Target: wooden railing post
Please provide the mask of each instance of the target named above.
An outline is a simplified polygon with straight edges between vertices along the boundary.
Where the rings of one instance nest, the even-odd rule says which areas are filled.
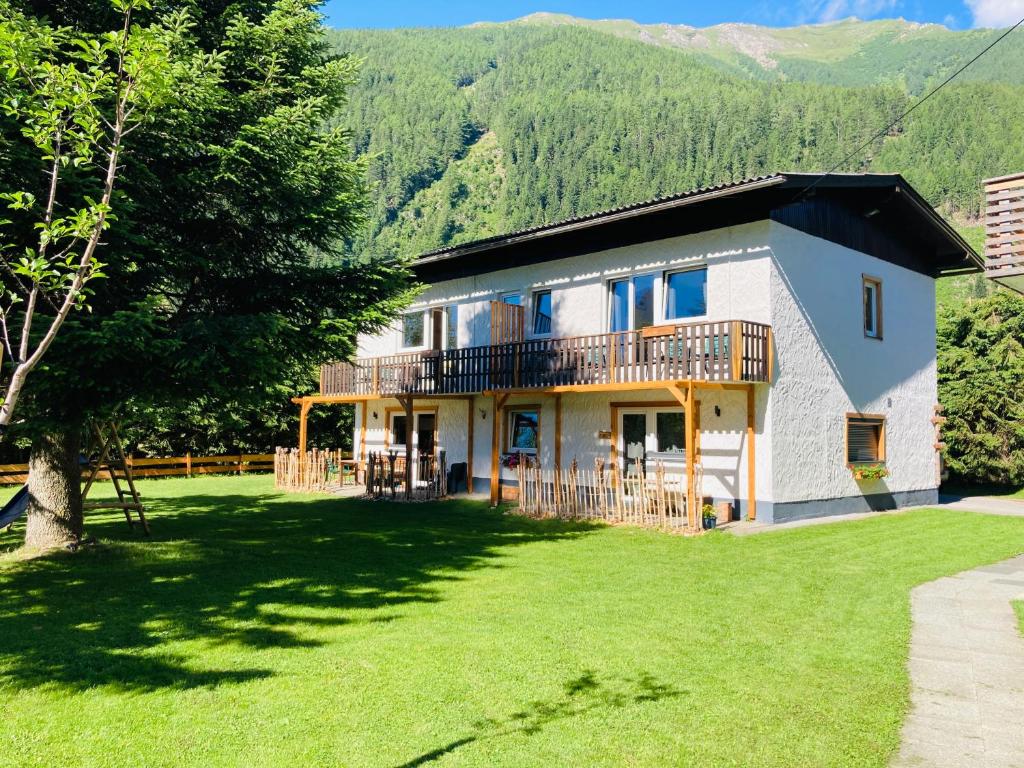
[[[743,373],[743,346],[744,342],[743,338],[742,325],[741,321],[732,321],[730,324],[730,337],[729,341],[730,357],[730,365],[729,378],[735,381],[742,381]]]
[[[186,477],[192,477],[192,471],[191,452],[187,451],[185,456],[186,472]]]
[[[380,362],[379,358],[374,358],[372,367],[371,394],[380,394],[380,378],[379,374]]]

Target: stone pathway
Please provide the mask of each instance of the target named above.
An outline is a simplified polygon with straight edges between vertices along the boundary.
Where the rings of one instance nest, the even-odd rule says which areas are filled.
[[[1024,555],[999,564],[983,567],[921,585],[911,592],[913,624],[909,664],[911,679],[911,711],[903,727],[901,748],[892,765],[897,768],[943,768],[947,767],[1024,768],[1024,642],[1010,601],[1024,598]]]

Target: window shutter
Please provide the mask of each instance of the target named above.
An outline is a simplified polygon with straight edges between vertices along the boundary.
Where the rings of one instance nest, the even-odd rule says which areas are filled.
[[[880,448],[881,442],[882,421],[877,419],[866,419],[849,417],[847,424],[847,462],[852,463],[873,462],[882,461]]]

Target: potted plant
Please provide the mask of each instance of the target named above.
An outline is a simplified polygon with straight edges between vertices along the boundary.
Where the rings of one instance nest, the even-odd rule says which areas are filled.
[[[717,524],[717,513],[714,506],[709,503],[705,503],[702,508],[702,513],[703,529],[708,530],[715,529]]]
[[[506,468],[512,470],[517,469],[522,462],[522,454],[518,452],[503,454],[501,461],[501,465]]]
[[[856,481],[867,481],[880,480],[889,476],[890,473],[884,464],[863,464],[859,465],[851,465],[851,470]]]

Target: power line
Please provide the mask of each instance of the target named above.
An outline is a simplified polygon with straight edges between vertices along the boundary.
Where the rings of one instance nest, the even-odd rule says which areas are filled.
[[[814,189],[821,182],[880,138],[884,137],[897,125],[904,120],[919,107],[931,98],[940,90],[951,82],[1009,35],[1024,24],[1024,16],[1018,22],[1008,29],[996,39],[977,54],[969,61],[953,73],[944,81],[933,89],[883,129],[874,135],[852,152],[837,163],[794,197],[794,201],[798,200]]]

